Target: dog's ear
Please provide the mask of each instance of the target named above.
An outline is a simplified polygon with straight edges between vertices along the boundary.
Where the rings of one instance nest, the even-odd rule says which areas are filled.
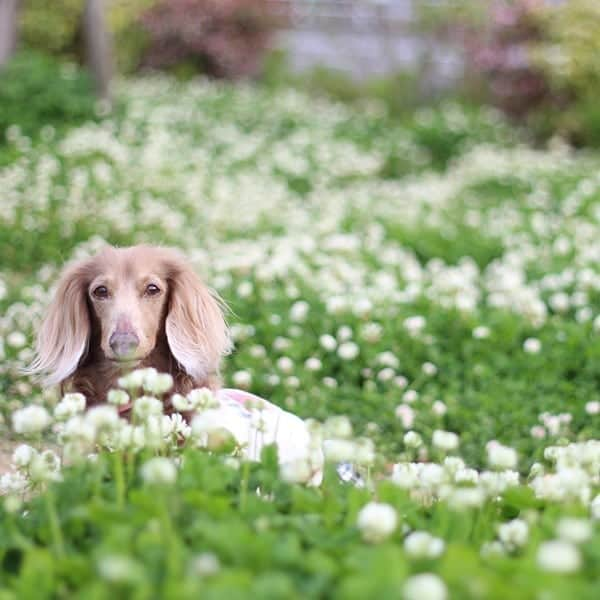
[[[36,348],[36,355],[27,372],[38,376],[45,385],[54,385],[63,381],[75,372],[81,360],[87,352],[91,329],[90,317],[86,299],[87,273],[88,261],[81,261],[66,268],[60,278],[57,289],[49,307],[38,334]]]
[[[165,330],[169,347],[173,355],[186,372],[197,381],[203,381],[210,375],[218,373],[221,357],[231,350],[231,341],[228,328],[223,315],[224,305],[215,293],[209,290],[185,261],[179,257],[171,257],[168,263],[169,269],[170,299],[165,325]]]

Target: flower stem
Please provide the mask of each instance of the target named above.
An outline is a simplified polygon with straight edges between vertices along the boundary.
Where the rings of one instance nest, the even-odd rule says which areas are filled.
[[[116,499],[118,507],[123,507],[125,502],[125,494],[126,490],[125,477],[123,462],[123,456],[121,452],[114,452],[113,455],[114,476],[116,492]]]
[[[58,515],[56,508],[56,504],[54,494],[52,488],[48,487],[44,494],[48,519],[50,526],[52,540],[57,554],[60,556],[64,556],[64,541]]]

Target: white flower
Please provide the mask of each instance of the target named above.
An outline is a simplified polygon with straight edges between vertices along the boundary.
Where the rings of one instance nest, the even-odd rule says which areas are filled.
[[[590,506],[591,515],[594,520],[600,520],[600,494],[599,494],[591,501]]]
[[[119,425],[119,418],[118,413],[115,407],[111,405],[99,405],[91,408],[84,414],[84,420],[97,430],[111,430],[115,428]]]
[[[130,402],[130,398],[128,394],[125,390],[110,389],[107,395],[107,399],[108,403],[118,406],[124,406]]]
[[[310,305],[305,301],[300,300],[295,302],[292,306],[290,310],[290,319],[295,322],[303,322],[306,318],[310,309]]]
[[[383,327],[378,323],[370,322],[363,325],[361,329],[361,335],[364,340],[370,343],[374,343],[378,342],[381,338],[383,334]]]
[[[581,518],[563,517],[558,522],[556,530],[558,537],[562,540],[578,544],[585,542],[592,536],[593,532],[592,524],[586,519]]]
[[[352,437],[352,425],[348,416],[334,416],[330,417],[325,421],[323,433],[327,438],[340,438],[344,439]]]
[[[176,480],[177,476],[177,469],[170,459],[163,457],[156,457],[147,461],[141,468],[140,473],[143,480],[148,484],[167,485],[173,484]]]
[[[300,458],[292,461],[283,462],[280,466],[280,475],[283,480],[289,483],[306,483],[313,477],[313,472],[310,464],[308,460],[304,458]]]
[[[545,542],[539,545],[537,556],[537,563],[540,568],[547,571],[564,574],[576,572],[581,567],[582,561],[579,551],[575,545],[568,541],[554,540]]]
[[[380,365],[390,367],[394,369],[398,369],[400,365],[399,361],[395,354],[389,351],[385,351],[387,352],[380,353],[376,358],[377,363]]]
[[[401,404],[396,407],[395,411],[395,415],[401,420],[404,428],[407,429],[411,428],[413,425],[415,414],[414,410],[410,406],[406,404]]]
[[[323,445],[323,451],[326,461],[337,463],[346,462],[353,462],[355,457],[356,450],[356,446],[354,442],[350,440],[338,439],[334,439],[330,440],[324,440]]]
[[[410,448],[418,448],[422,446],[423,442],[421,436],[417,433],[413,431],[409,431],[403,436],[403,441],[406,446]]]
[[[54,417],[58,420],[65,420],[82,412],[85,410],[86,400],[84,394],[75,393],[65,395],[62,400],[58,403],[54,409]]]
[[[374,502],[370,502],[361,509],[358,515],[357,525],[362,535],[364,540],[373,543],[381,542],[392,534],[396,530],[398,520],[396,511],[391,505],[383,503]]]
[[[174,409],[179,412],[184,412],[193,410],[195,408],[194,404],[190,401],[188,397],[182,395],[177,393],[171,396],[171,403]]]
[[[14,331],[9,334],[6,338],[6,342],[8,346],[15,348],[21,348],[25,346],[27,342],[27,338],[22,332],[18,331]]]
[[[438,400],[436,400],[432,405],[432,411],[435,415],[440,416],[444,416],[447,412],[447,406],[442,402]]]
[[[410,335],[414,336],[421,332],[424,328],[426,324],[426,319],[422,316],[413,316],[405,319],[403,325],[408,331]]]
[[[337,339],[342,342],[347,341],[351,339],[353,335],[353,332],[352,328],[346,325],[342,325],[338,330],[337,333]]]
[[[485,495],[482,489],[478,487],[458,487],[453,489],[448,497],[448,505],[452,508],[459,511],[471,508],[478,508],[482,506],[485,501]]]
[[[157,398],[150,396],[142,396],[134,400],[133,411],[136,416],[143,420],[147,418],[151,415],[158,415],[163,413],[163,403]]]
[[[329,334],[325,334],[320,336],[319,341],[320,345],[327,351],[331,351],[335,350],[337,346],[337,342],[336,338]]]
[[[486,446],[488,463],[492,468],[500,470],[513,469],[516,467],[518,460],[517,452],[513,448],[505,446],[497,442],[495,443],[491,443]]]
[[[445,583],[437,575],[430,573],[422,573],[408,578],[404,584],[403,589],[403,596],[404,600],[446,600],[447,596],[447,589]]]
[[[233,374],[233,383],[238,387],[244,389],[248,389],[250,386],[252,381],[252,377],[249,372],[244,370],[240,370]]]
[[[498,533],[500,541],[504,544],[505,548],[510,551],[523,547],[527,543],[529,532],[529,526],[523,519],[514,519],[508,522],[500,524],[498,528]]]
[[[375,460],[375,447],[373,441],[369,438],[358,438],[355,443],[356,448],[355,449],[354,461],[359,465],[366,466],[371,466]]]
[[[459,442],[459,437],[456,433],[440,430],[433,431],[432,444],[437,448],[444,452],[447,452],[458,448]]]
[[[12,461],[14,465],[18,468],[24,468],[28,466],[33,458],[38,452],[32,447],[26,444],[20,444],[13,452],[12,457]]]
[[[600,401],[591,401],[586,403],[585,407],[585,411],[590,415],[595,415],[600,414]]]
[[[409,534],[404,541],[404,548],[407,553],[414,558],[426,558],[431,559],[439,557],[444,552],[445,544],[443,540],[433,536],[427,532],[423,531],[416,531]]]
[[[103,557],[99,559],[97,566],[98,573],[102,579],[115,583],[133,583],[138,581],[140,571],[138,563],[130,557],[126,555],[111,554]]]
[[[15,411],[12,415],[13,428],[16,433],[23,434],[30,434],[39,433],[51,424],[51,418],[47,410],[41,406],[32,404],[24,408]]]
[[[29,466],[29,476],[33,482],[38,482],[57,481],[61,479],[60,468],[61,464],[60,459],[56,453],[51,450],[46,450],[41,453],[34,455]]]
[[[489,337],[491,332],[489,328],[485,326],[478,326],[472,331],[473,338],[478,339],[484,339]]]
[[[293,371],[294,365],[293,361],[288,357],[284,356],[277,360],[277,366],[282,372],[286,373],[290,373]]]
[[[159,396],[169,391],[173,385],[173,378],[170,374],[166,373],[149,372],[144,379],[143,388],[146,392]]]
[[[129,390],[134,390],[138,389],[142,387],[146,376],[149,370],[147,369],[137,369],[126,375],[118,379],[118,385],[123,388]],[[151,370],[155,372],[154,368]]]
[[[309,357],[305,362],[305,366],[308,370],[313,371],[318,371],[322,369],[322,363],[320,359],[316,357]]]
[[[422,366],[422,370],[424,374],[430,376],[434,376],[438,371],[436,365],[430,362],[424,362]]]
[[[191,391],[187,394],[187,398],[190,403],[192,408],[203,410],[207,408],[214,408],[218,406],[218,402],[213,391],[206,387],[198,388]]]
[[[213,575],[219,572],[221,568],[220,562],[217,556],[210,552],[204,552],[192,558],[190,564],[190,570],[195,576],[205,577]]]
[[[526,353],[532,354],[536,354],[540,352],[542,345],[539,339],[535,338],[529,338],[524,341],[523,348]]]
[[[353,360],[358,356],[359,352],[359,347],[355,342],[347,341],[340,344],[337,352],[340,357],[345,360]]]
[[[402,396],[402,400],[407,403],[410,404],[416,401],[419,397],[419,395],[417,391],[410,389],[405,392]]]

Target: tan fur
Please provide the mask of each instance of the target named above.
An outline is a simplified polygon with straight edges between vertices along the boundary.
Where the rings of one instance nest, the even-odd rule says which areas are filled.
[[[152,366],[162,372],[169,372],[175,380],[174,392],[184,393],[201,386],[218,387],[220,359],[230,348],[230,337],[223,315],[223,306],[219,298],[204,285],[182,256],[173,249],[148,246],[136,246],[127,248],[107,247],[94,257],[77,262],[64,270],[38,336],[36,357],[29,371],[39,376],[46,385],[60,384],[64,390],[69,389],[86,394],[88,405],[105,401],[108,390],[116,386],[116,378],[134,368]],[[125,360],[111,348],[111,336],[124,329],[140,341]],[[107,289],[108,297],[97,297],[99,285]]]

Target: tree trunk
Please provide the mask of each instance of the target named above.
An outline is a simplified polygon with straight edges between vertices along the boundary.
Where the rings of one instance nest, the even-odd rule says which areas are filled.
[[[102,99],[111,101],[111,79],[113,67],[112,62],[111,39],[106,24],[104,5],[104,0],[87,0],[83,17],[83,30],[88,62],[96,83],[97,92]]]
[[[8,61],[14,51],[16,46],[18,29],[17,20],[18,0],[0,0],[0,67]]]

